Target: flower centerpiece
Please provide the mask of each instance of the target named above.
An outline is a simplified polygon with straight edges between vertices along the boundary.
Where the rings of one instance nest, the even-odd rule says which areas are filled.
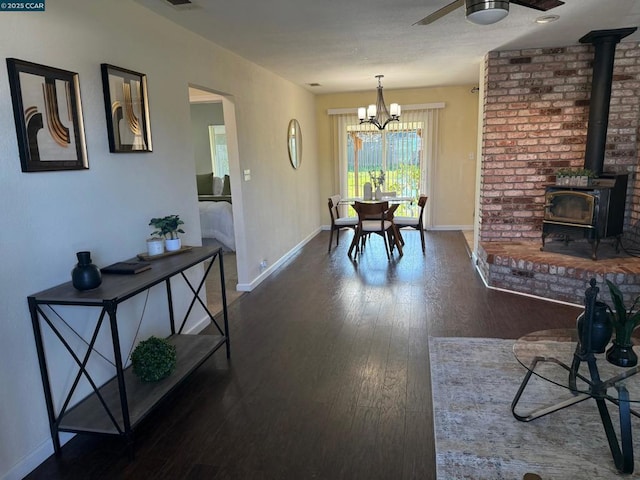
[[[381,194],[381,188],[385,181],[385,174],[383,170],[380,170],[378,175],[375,171],[371,170],[370,169],[369,173],[372,184],[375,190],[375,198],[380,199],[382,195]]]

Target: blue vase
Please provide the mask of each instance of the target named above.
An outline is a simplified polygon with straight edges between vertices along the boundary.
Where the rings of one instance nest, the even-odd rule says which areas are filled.
[[[78,262],[72,271],[72,283],[75,288],[79,290],[89,290],[98,287],[101,283],[101,273],[97,266],[92,263],[90,253],[89,251],[76,252]]]
[[[606,304],[596,301],[595,306],[593,320],[591,327],[591,351],[595,353],[604,353],[607,346],[612,336],[613,328],[607,312],[607,308]],[[580,340],[584,338],[583,330],[583,326],[585,319],[585,311],[577,317],[577,328]],[[581,354],[588,353],[584,351],[585,345],[579,344],[579,350]]]

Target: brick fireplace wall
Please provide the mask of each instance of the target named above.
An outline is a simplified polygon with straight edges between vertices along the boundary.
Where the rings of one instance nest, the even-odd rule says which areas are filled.
[[[557,170],[564,167],[583,168],[584,160],[594,48],[591,44],[563,47],[491,52],[485,58],[485,86],[481,177],[480,242],[534,241],[541,238],[545,185],[554,183]],[[636,42],[620,42],[616,51],[604,171],[630,174],[625,215],[624,243],[637,247],[640,243],[640,184],[639,149],[640,119],[640,48]]]

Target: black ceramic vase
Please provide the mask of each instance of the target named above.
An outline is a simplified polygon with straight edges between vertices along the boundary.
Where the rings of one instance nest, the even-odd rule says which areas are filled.
[[[591,327],[591,351],[595,353],[603,353],[612,336],[613,331],[613,327],[607,312],[607,304],[596,301],[594,310],[593,321]],[[587,338],[583,336],[583,325],[585,321],[585,311],[577,317],[577,330],[580,339]],[[587,353],[583,351],[584,345],[580,346],[581,353]]]
[[[615,340],[611,347],[607,350],[606,357],[607,361],[615,365],[622,367],[633,367],[637,365],[638,359],[637,355],[633,350],[633,345],[628,345],[618,344]]]
[[[89,251],[76,252],[78,262],[72,271],[72,283],[75,288],[79,290],[87,290],[95,288],[99,286],[102,280],[100,271],[97,266],[92,263],[90,253]]]

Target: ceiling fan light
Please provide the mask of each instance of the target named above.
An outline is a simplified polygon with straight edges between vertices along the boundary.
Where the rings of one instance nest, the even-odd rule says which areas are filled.
[[[466,19],[474,24],[487,25],[495,23],[501,20],[507,16],[509,11],[509,2],[506,0],[486,0],[482,1],[474,0],[467,0],[466,5]]]

